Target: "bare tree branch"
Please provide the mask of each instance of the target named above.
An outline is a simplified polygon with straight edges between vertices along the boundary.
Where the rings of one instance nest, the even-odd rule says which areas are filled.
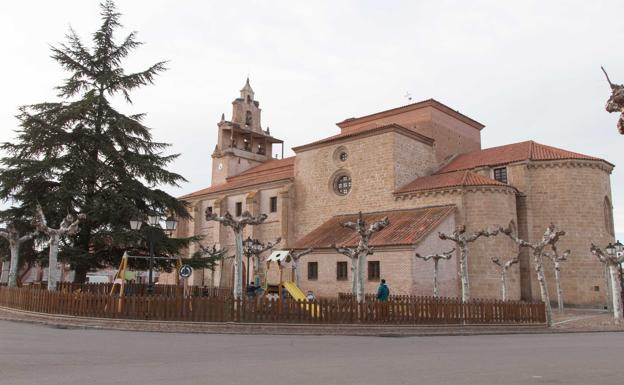
[[[434,254],[430,254],[425,256],[420,255],[418,252],[415,252],[415,257],[427,261],[431,259],[434,261],[434,266],[433,277],[434,281],[433,286],[434,297],[439,297],[438,282],[438,264],[440,260],[449,260],[453,255],[456,249],[454,247],[452,250],[438,254],[439,253]]]
[[[468,254],[469,254],[468,244],[475,241],[481,237],[485,237],[496,236],[500,230],[489,230],[483,229],[471,234],[467,234],[465,225],[458,225],[456,227],[451,235],[439,232],[438,235],[440,239],[454,242],[460,251],[460,275],[462,283],[462,301],[467,302],[470,298],[470,287],[468,270],[467,265]]]

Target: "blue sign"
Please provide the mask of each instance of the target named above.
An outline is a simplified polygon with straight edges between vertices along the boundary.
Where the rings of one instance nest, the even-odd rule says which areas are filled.
[[[192,268],[188,265],[182,265],[179,272],[180,277],[184,278],[188,278],[191,276],[192,272]]]

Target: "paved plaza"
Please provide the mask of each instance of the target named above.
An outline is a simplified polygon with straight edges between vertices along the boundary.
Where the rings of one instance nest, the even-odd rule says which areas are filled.
[[[427,385],[442,384],[622,384],[624,380],[624,333],[605,333],[427,337],[402,337],[292,336],[153,333],[75,329],[62,329],[0,320],[0,385],[28,385],[42,383],[49,385],[148,384],[153,385],[243,384],[248,385],[307,384],[423,384]]]

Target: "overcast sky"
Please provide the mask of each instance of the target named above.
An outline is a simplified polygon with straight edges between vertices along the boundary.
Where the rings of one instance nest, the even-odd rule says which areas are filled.
[[[117,1],[126,31],[137,30],[144,45],[127,62],[128,70],[139,70],[159,60],[169,60],[169,70],[157,79],[156,85],[133,93],[134,104],[122,106],[126,113],[147,112],[147,124],[154,128],[155,139],[172,143],[172,152],[182,154],[172,167],[190,181],[179,188],[166,189],[177,196],[209,185],[211,153],[216,143],[216,125],[223,111],[229,119],[232,103],[248,74],[263,111],[262,126],[270,126],[272,134],[286,141],[286,155],[292,154],[291,147],[338,133],[335,122],[408,103],[404,96],[408,91],[415,101],[434,98],[486,125],[482,133],[483,148],[532,139],[541,143],[600,157],[618,165],[611,176],[617,233],[624,239],[624,166],[624,137],[616,134],[616,115],[606,113],[603,107],[610,91],[599,66],[605,65],[613,81],[624,84],[624,1],[615,1],[291,1]],[[54,88],[65,75],[50,57],[49,46],[61,43],[70,25],[86,40],[99,25],[97,1],[74,0],[36,1],[1,1],[0,6],[0,33],[2,44],[0,110],[0,141],[11,140],[16,126],[15,114],[19,105],[55,100]]]

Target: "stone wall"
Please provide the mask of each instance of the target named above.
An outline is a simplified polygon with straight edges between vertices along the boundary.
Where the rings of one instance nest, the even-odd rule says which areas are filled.
[[[566,235],[562,237],[558,245],[560,252],[570,248],[571,252],[569,261],[562,263],[561,274],[564,302],[582,306],[606,303],[607,294],[603,267],[589,251],[590,244],[593,242],[602,247],[614,241],[613,230],[606,227],[604,204],[606,197],[611,201],[610,173],[601,162],[590,162],[561,161],[557,162],[542,162],[529,165],[528,171],[531,188],[528,198],[529,210],[529,237],[532,243],[539,240],[547,226],[552,222],[565,231]],[[546,263],[546,273],[551,299],[556,300],[554,275],[551,263]],[[533,298],[539,298],[539,286],[535,282],[531,285]]]
[[[397,186],[411,181],[412,176],[423,175],[433,167],[432,147],[392,131],[383,134],[359,138],[339,143],[333,143],[299,152],[295,160],[295,234],[295,240],[300,238],[333,216],[346,213],[381,211],[394,209],[401,205],[396,203],[393,194]],[[352,180],[351,192],[343,196],[335,192],[333,183],[337,175],[348,173]],[[344,150],[348,155],[347,161],[340,161],[335,154]],[[410,207],[420,207],[424,205],[411,202],[415,205]]]
[[[469,244],[468,268],[471,284],[471,298],[501,298],[499,270],[490,259],[496,256],[502,260],[508,260],[517,256],[517,247],[510,239],[501,235],[493,237],[482,237]],[[484,229],[494,230],[501,226],[506,226],[512,221],[517,222],[516,205],[516,196],[513,190],[504,188],[477,188],[467,191],[464,195],[464,202],[463,221],[466,225],[468,233]],[[507,283],[507,293],[509,299],[520,299],[520,270],[518,265],[514,265],[508,272]]]

